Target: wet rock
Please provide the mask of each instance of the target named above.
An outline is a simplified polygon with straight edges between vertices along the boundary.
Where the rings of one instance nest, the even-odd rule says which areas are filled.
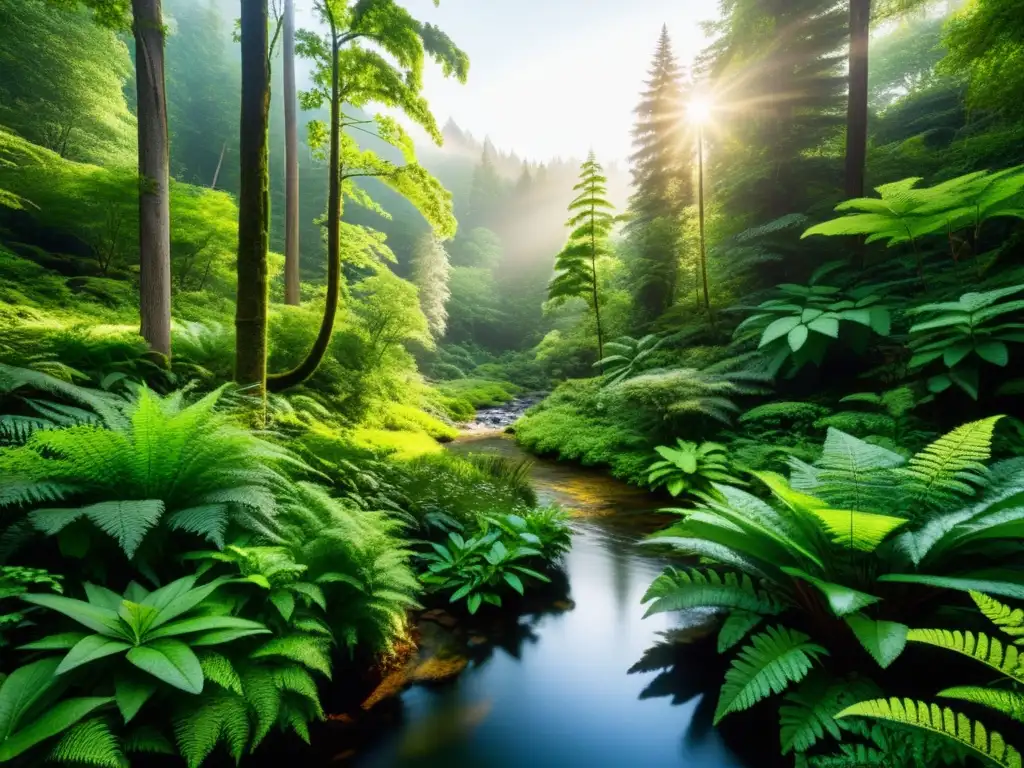
[[[381,702],[399,694],[405,686],[409,680],[409,668],[402,668],[387,675],[365,701],[361,705],[362,709],[369,710]]]
[[[443,627],[450,629],[454,628],[458,623],[456,618],[442,609],[437,608],[426,611],[420,615],[420,619],[433,622]]]
[[[438,682],[456,677],[464,671],[468,664],[468,660],[461,656],[455,656],[444,658],[434,656],[427,659],[417,665],[410,674],[409,679],[416,682]]]
[[[554,608],[560,611],[568,611],[573,610],[576,606],[575,602],[571,600],[568,599],[564,600],[557,600],[552,604]]]

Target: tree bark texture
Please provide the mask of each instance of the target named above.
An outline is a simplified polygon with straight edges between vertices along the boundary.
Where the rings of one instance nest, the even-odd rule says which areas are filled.
[[[171,280],[170,257],[169,162],[169,144],[164,70],[165,36],[162,15],[161,0],[132,0],[133,30],[136,47],[136,63],[139,180],[140,296],[141,333],[153,351],[168,357],[171,353]]]
[[[268,0],[241,0],[242,95],[239,157],[241,166],[240,182],[237,280],[235,377],[237,382],[259,398],[265,394],[266,379],[268,294],[269,200],[268,139],[270,95],[268,48]]]
[[[298,305],[300,301],[299,207],[299,184],[297,102],[295,71],[295,41],[294,0],[285,0],[283,27],[283,61],[285,124],[286,223],[285,236],[285,304]]]

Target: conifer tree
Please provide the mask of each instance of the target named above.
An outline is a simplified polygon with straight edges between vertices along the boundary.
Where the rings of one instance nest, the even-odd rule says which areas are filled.
[[[549,286],[548,298],[557,304],[572,298],[582,298],[588,303],[595,316],[598,353],[598,360],[603,359],[603,330],[600,313],[599,264],[601,257],[609,255],[608,238],[614,224],[613,207],[607,200],[607,178],[592,151],[580,170],[580,181],[573,189],[579,193],[569,206],[570,218],[565,225],[571,229],[567,244],[556,258],[555,267],[556,274]]]
[[[495,162],[496,151],[489,139],[485,139],[480,161],[474,171],[470,195],[469,223],[471,227],[483,227],[494,228],[495,224],[494,220],[502,192],[502,182],[497,170]]]
[[[692,162],[686,149],[690,145],[684,136],[683,117],[685,95],[683,73],[674,56],[667,28],[663,27],[647,82],[647,87],[636,110],[637,120],[633,133],[635,151],[631,157],[634,193],[630,199],[627,232],[635,241],[638,257],[634,266],[635,300],[644,315],[654,318],[668,308],[674,298],[679,270],[679,233],[683,212],[693,199]]]
[[[412,259],[412,282],[418,287],[420,306],[427,320],[429,330],[434,339],[441,339],[446,332],[448,315],[446,305],[450,297],[449,281],[451,269],[448,255],[441,241],[431,231],[422,235],[417,242]]]

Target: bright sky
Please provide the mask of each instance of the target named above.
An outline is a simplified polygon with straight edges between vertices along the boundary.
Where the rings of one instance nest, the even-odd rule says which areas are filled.
[[[431,0],[406,0],[405,5],[418,19],[438,25],[469,55],[471,63],[469,82],[463,87],[453,80],[445,81],[436,67],[428,70],[425,93],[441,123],[450,116],[464,129],[479,137],[489,135],[496,146],[536,160],[582,156],[591,146],[605,162],[625,158],[629,153],[633,112],[663,24],[667,24],[677,58],[687,64],[705,43],[699,22],[717,17],[717,0],[443,0],[436,9]]]

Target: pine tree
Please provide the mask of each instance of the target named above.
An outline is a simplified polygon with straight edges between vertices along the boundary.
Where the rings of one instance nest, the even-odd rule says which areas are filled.
[[[638,256],[634,266],[635,300],[642,312],[650,317],[657,317],[671,304],[675,293],[679,269],[679,233],[683,212],[693,198],[692,160],[689,156],[682,118],[684,109],[684,77],[673,53],[667,28],[663,27],[647,82],[647,87],[636,110],[637,120],[633,133],[635,151],[631,157],[634,193],[630,199],[627,232],[635,242]]]
[[[480,227],[494,228],[494,221],[502,193],[502,182],[497,170],[496,163],[497,152],[489,139],[485,139],[480,161],[474,171],[470,195],[469,224],[471,228]]]
[[[442,338],[446,332],[448,315],[446,305],[450,297],[449,280],[451,269],[448,255],[443,245],[431,231],[422,235],[418,241],[412,259],[412,281],[418,288],[421,309],[426,317],[431,335],[436,339]]]
[[[549,298],[556,304],[572,298],[581,298],[587,301],[595,317],[599,361],[604,357],[603,329],[600,315],[599,264],[601,257],[609,255],[608,238],[614,224],[613,207],[607,200],[607,179],[593,152],[589,153],[587,161],[582,164],[579,183],[573,189],[579,193],[567,208],[571,215],[565,226],[572,228],[567,244],[556,258],[555,267],[556,274],[549,286]]]

